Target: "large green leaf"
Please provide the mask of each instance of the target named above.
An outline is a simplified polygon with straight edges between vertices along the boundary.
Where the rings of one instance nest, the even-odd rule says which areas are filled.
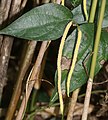
[[[79,24],[85,23],[84,18],[84,11],[83,13],[82,5],[80,5],[78,6],[72,10],[73,16],[73,20]],[[103,28],[108,27],[108,0],[106,2],[105,15],[104,13],[103,25],[102,26]],[[88,16],[90,13],[91,0],[87,0],[87,6]],[[98,1],[100,2],[99,6],[100,6],[101,2],[102,1]],[[98,8],[98,10],[99,10],[99,9]],[[99,8],[100,8],[100,7],[99,7]]]
[[[71,11],[67,8],[61,5],[50,3],[35,8],[25,14],[19,18],[7,27],[0,31],[0,34],[4,34],[14,36],[20,38],[32,40],[54,40],[60,37],[63,33],[65,27],[67,23],[71,20],[72,20],[72,15]]]
[[[86,83],[88,76],[86,73],[82,63],[85,61],[85,65],[88,72],[89,74],[91,58],[93,45],[94,33],[94,25],[92,24],[84,24],[80,26],[80,28],[83,34],[82,39],[82,41],[80,47],[77,61],[73,75],[71,79],[70,88],[70,92],[71,92],[80,87],[85,83]],[[62,66],[65,68],[62,68],[62,81],[61,86],[63,94],[66,90],[66,82],[69,66],[72,58],[72,54],[74,49],[75,42],[77,34],[76,35],[77,31],[75,29],[70,36],[66,40],[63,52],[62,60]],[[108,42],[107,37],[108,39],[108,33],[106,31],[102,31],[101,39],[99,48],[97,62],[96,66],[95,75],[98,73],[102,66],[100,64],[101,60],[107,60],[108,58]],[[57,72],[55,75],[55,88],[53,94],[51,98],[51,102],[55,102],[58,98],[57,85]]]

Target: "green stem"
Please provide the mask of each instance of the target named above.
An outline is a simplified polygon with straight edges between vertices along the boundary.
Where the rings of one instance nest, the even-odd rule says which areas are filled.
[[[90,77],[93,81],[95,69],[96,64],[96,60],[98,52],[98,48],[100,40],[101,32],[102,26],[101,28],[102,24],[102,23],[104,15],[105,8],[106,0],[102,0],[102,5],[101,6],[99,19],[97,29],[96,35],[94,48],[94,52],[92,60],[90,73]],[[95,1],[96,0],[94,0],[94,1]]]
[[[93,23],[96,11],[97,3],[98,0],[93,0],[90,13],[89,23]]]
[[[94,48],[94,52],[91,65],[90,74],[87,86],[86,94],[84,102],[84,106],[82,115],[82,119],[80,120],[87,120],[87,117],[89,105],[91,93],[92,88],[92,84],[94,76],[95,70],[96,62],[98,51],[99,41],[100,43],[101,29],[103,28],[101,28],[104,15],[105,8],[106,0],[102,0],[101,9],[100,10],[100,14],[99,18],[98,23],[96,34]]]
[[[37,93],[38,91],[35,89],[34,88],[32,95],[32,97],[30,107],[30,111],[33,111],[36,106],[35,105]]]
[[[95,94],[102,93],[106,93],[108,91],[106,90],[95,90],[91,92],[91,94]],[[80,95],[79,94],[78,99],[79,99],[85,96],[86,94],[85,93]]]
[[[51,105],[44,106],[37,108],[31,113],[29,114],[27,118],[29,119],[30,118],[36,114],[38,112],[40,112],[46,109],[47,108],[54,107],[60,105],[60,103],[55,103]]]

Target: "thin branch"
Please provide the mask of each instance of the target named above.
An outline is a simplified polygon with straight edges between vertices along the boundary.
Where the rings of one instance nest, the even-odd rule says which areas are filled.
[[[67,116],[67,120],[73,120],[74,111],[77,100],[79,92],[79,89],[77,89],[73,92],[71,100],[69,104],[69,110]]]
[[[105,80],[105,81],[97,83],[93,83],[93,85],[101,85],[108,82],[108,80]]]
[[[89,23],[93,23],[94,21],[95,13],[97,5],[98,0],[93,0],[92,3],[90,14]]]
[[[18,114],[16,118],[16,120],[21,120],[21,119],[23,115],[23,113],[25,109],[25,103],[26,105],[25,100],[27,103],[30,96],[32,90],[35,83],[36,82],[32,80],[35,80],[39,69],[42,62],[43,57],[46,50],[47,44],[49,42],[45,41],[44,42],[43,41],[40,49],[36,62],[34,66],[33,71],[30,78],[31,81],[28,87],[26,97],[24,94],[24,97],[22,101],[21,106],[19,110]]]
[[[23,80],[25,75],[27,71],[29,66],[30,66],[33,55],[36,45],[36,41],[30,41],[27,47],[23,52],[23,54],[24,56],[25,53],[25,57],[23,56],[22,57],[21,62],[22,60],[22,62],[19,72],[16,84],[14,90],[13,96],[12,96],[10,104],[8,110],[6,118],[6,120],[12,120],[13,115],[15,111],[18,101],[20,96],[22,84],[22,80]]]
[[[95,94],[102,93],[106,93],[108,91],[106,90],[94,90],[96,91],[92,91],[91,94]],[[79,94],[78,99],[79,99],[85,96],[86,94],[85,93],[80,95]]]

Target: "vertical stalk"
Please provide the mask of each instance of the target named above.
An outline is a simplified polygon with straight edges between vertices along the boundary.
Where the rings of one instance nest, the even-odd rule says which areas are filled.
[[[97,4],[98,0],[93,0],[90,13],[89,23],[93,23],[96,11]]]
[[[102,3],[100,13],[98,24],[97,29],[96,35],[94,48],[94,52],[91,66],[90,77],[92,80],[94,77],[95,68],[96,64],[96,60],[98,52],[98,50],[99,46],[98,48],[100,40],[101,32],[102,26],[101,28],[102,24],[102,23],[104,15],[105,8],[106,0],[102,0]]]
[[[32,90],[35,83],[36,77],[41,64],[46,50],[47,44],[49,42],[46,41],[42,42],[42,43],[38,56],[34,66],[33,69],[30,79],[29,85],[27,89],[27,93],[24,97],[21,104],[18,114],[16,118],[16,120],[21,120],[23,115],[24,109],[25,111],[26,103],[27,103],[30,96]]]
[[[104,15],[105,8],[106,2],[106,0],[102,0],[102,2],[100,12],[98,24],[96,33],[95,42],[94,48],[94,52],[91,65],[90,76],[88,82],[86,94],[84,103],[84,107],[82,116],[82,120],[87,120],[88,109],[90,100],[91,92],[92,88],[92,84],[94,76],[95,71],[96,61],[98,52],[100,37],[101,35],[102,23]]]
[[[69,106],[69,110],[67,116],[67,120],[73,120],[73,116],[75,107],[77,100],[80,88],[77,89],[73,92]]]
[[[15,111],[17,105],[21,92],[22,82],[27,71],[31,63],[31,62],[34,52],[37,42],[35,41],[30,41],[26,49],[24,49],[23,54],[25,54],[25,56],[22,56],[21,62],[22,61],[18,75],[15,87],[14,86],[14,91],[12,96],[11,101],[9,105],[9,106],[5,120],[11,120]]]

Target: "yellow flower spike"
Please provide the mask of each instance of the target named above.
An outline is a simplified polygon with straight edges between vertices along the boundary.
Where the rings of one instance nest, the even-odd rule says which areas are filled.
[[[88,20],[88,16],[86,4],[86,0],[83,0],[83,8],[86,20],[87,22]]]
[[[68,98],[69,96],[70,82],[71,78],[72,75],[74,70],[77,59],[78,55],[78,53],[81,41],[82,33],[79,27],[77,25],[78,31],[78,35],[76,45],[74,52],[72,63],[69,73],[67,79],[67,94]]]
[[[58,78],[58,90],[60,105],[60,109],[63,116],[64,105],[63,104],[63,100],[61,86],[61,63],[62,53],[65,41],[67,35],[70,28],[72,24],[72,20],[71,22],[69,22],[65,29],[64,33],[62,37],[60,45],[58,55],[57,64]]]

